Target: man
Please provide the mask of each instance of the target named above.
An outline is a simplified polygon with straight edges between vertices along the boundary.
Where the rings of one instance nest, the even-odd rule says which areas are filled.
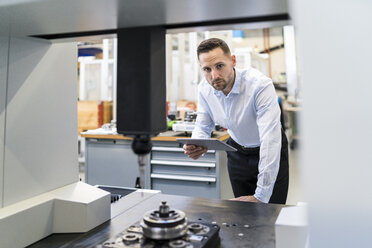
[[[280,109],[272,80],[253,68],[245,70],[235,69],[236,59],[225,42],[221,39],[213,38],[201,42],[197,50],[198,58],[204,77],[198,87],[198,108],[196,124],[191,138],[209,138],[216,124],[227,128],[230,136],[227,143],[236,148],[238,152],[227,152],[229,175],[235,197],[235,200],[243,201],[285,204],[288,190],[288,145],[286,136],[281,128],[280,117]],[[184,151],[190,158],[197,159],[205,153],[207,149],[192,145],[184,145]]]

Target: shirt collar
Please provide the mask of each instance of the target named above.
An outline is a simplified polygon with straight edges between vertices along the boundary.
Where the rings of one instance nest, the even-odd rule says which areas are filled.
[[[232,89],[228,95],[229,96],[231,94],[238,94],[240,93],[241,79],[241,72],[234,68],[235,72],[235,79],[234,84]],[[213,88],[214,90],[214,94],[217,96],[225,96],[223,92],[221,91],[219,91]]]

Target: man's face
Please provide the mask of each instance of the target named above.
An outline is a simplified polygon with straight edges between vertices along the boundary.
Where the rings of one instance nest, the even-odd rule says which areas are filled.
[[[216,90],[222,91],[227,95],[231,90],[234,82],[235,76],[234,69],[233,69],[236,64],[236,60],[234,55],[231,56],[224,54],[223,50],[219,47],[218,47],[208,52],[199,54],[199,61],[201,69],[208,83],[212,85]]]

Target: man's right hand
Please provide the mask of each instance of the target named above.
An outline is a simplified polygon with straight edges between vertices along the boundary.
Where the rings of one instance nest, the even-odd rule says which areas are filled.
[[[195,160],[197,159],[205,153],[206,153],[208,149],[200,146],[190,145],[186,145],[186,143],[183,147],[184,151],[185,154],[189,156],[188,157],[193,159]]]

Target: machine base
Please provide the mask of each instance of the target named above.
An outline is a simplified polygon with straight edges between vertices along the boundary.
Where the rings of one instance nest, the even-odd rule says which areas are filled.
[[[97,248],[138,248],[142,247],[151,248],[207,248],[218,247],[220,240],[218,233],[219,233],[220,228],[218,225],[202,223],[198,222],[192,222],[188,224],[189,229],[186,235],[182,237],[170,240],[154,240],[146,238],[143,234],[142,228],[140,227],[139,222],[131,226],[119,234],[115,238],[108,240],[101,245],[97,246]]]

